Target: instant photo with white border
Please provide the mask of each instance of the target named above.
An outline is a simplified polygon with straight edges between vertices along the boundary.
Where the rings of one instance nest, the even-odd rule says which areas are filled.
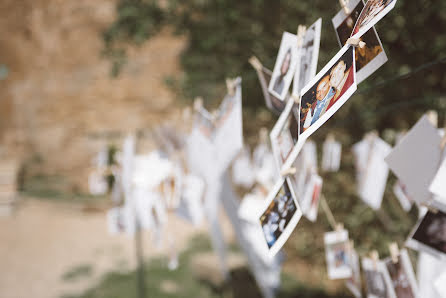
[[[284,101],[287,94],[296,69],[296,64],[298,60],[297,40],[297,36],[288,32],[284,32],[282,38],[276,62],[273,71],[271,80],[269,84],[268,91],[273,95],[279,99]],[[284,75],[282,73],[282,68],[284,63],[288,63],[287,68]]]
[[[365,34],[370,32],[371,36],[373,35],[382,51],[377,55],[359,70],[356,68],[357,72],[356,73],[357,84],[359,84],[363,81],[378,69],[384,64],[386,63],[388,59],[383,47],[380,39],[374,27],[371,27]],[[343,44],[341,41],[337,30],[344,22],[347,18],[352,17],[352,15],[355,11],[364,7],[363,0],[350,0],[347,5],[350,12],[347,16],[343,9],[338,12],[334,18],[332,18],[332,23],[336,32],[336,36],[340,46],[344,46],[345,42]],[[358,49],[355,53],[355,60],[360,53],[361,49]],[[367,41],[365,48],[369,47]],[[356,62],[356,67],[360,67],[357,64]]]
[[[349,254],[349,239],[347,230],[339,230],[325,233],[324,236],[325,253],[328,273],[329,279],[344,279],[352,277],[352,269],[350,265]],[[346,259],[343,265],[338,268],[332,263],[336,261],[335,259],[336,257],[332,250],[331,246],[337,244],[344,244],[344,256]]]
[[[299,97],[301,89],[316,75],[319,54],[320,42],[321,31],[322,25],[322,19],[320,18],[307,29],[303,38],[302,45],[298,49],[298,60],[294,77],[293,84],[292,95],[298,97]]]
[[[365,279],[367,298],[382,298],[375,295],[371,294],[370,295],[369,282],[365,271],[368,271],[376,273],[381,274],[383,278],[385,289],[386,287],[386,298],[397,298],[393,288],[392,282],[389,274],[385,265],[383,261],[377,260],[375,261],[369,258],[362,258],[361,262],[362,268],[366,277]]]
[[[293,150],[293,149],[297,142],[293,140],[293,144],[290,149],[285,160],[282,161],[282,156],[280,147],[278,139],[280,135],[288,121],[298,121],[295,119],[290,119],[295,116],[292,113],[292,109],[295,103],[292,99],[287,102],[284,110],[277,121],[270,134],[270,138],[272,150],[278,169],[281,169],[283,165],[287,160],[290,156]],[[299,126],[297,122],[297,137],[299,137]],[[289,127],[290,123],[289,122],[287,130],[292,129]]]
[[[415,275],[408,253],[406,249],[400,249],[398,257],[398,262],[404,271],[404,273],[410,286],[411,291],[413,295],[412,298],[419,297],[417,281]],[[392,258],[389,257],[384,260],[384,264],[386,265],[389,276],[392,282],[395,293],[396,296],[398,293],[393,282],[390,271],[389,270],[389,266],[392,266],[394,264]],[[410,298],[405,295],[400,297]],[[398,281],[401,282],[400,277],[398,277]]]
[[[430,244],[424,243],[420,240],[415,239],[416,233],[422,229],[427,229],[424,226],[426,223],[426,221],[430,221],[432,217],[441,217],[443,221],[443,228],[446,229],[446,214],[439,210],[434,212],[429,210],[422,218],[418,220],[418,222],[412,231],[406,242],[406,246],[412,249],[425,252],[443,261],[446,261],[446,246],[445,251],[441,251]],[[431,222],[428,224],[430,225],[433,223]],[[446,231],[442,232],[446,234]],[[421,232],[424,233],[425,231]],[[423,224],[423,228],[422,227]]]
[[[264,246],[268,252],[266,257],[271,258],[275,256],[285,243],[289,237],[299,221],[302,216],[302,212],[297,200],[294,192],[290,184],[289,178],[280,178],[276,183],[269,193],[264,202],[263,207],[257,216],[259,225],[263,232],[264,240]],[[290,192],[291,198],[295,206],[294,212],[288,222],[285,226],[281,234],[275,239],[274,243],[270,247],[267,241],[264,229],[262,225],[261,218],[265,215],[274,199],[278,196],[281,190],[285,184]]]
[[[306,188],[302,202],[302,209],[304,214],[306,218],[312,222],[316,221],[318,213],[318,208],[321,197],[321,193],[323,181],[321,177],[316,174],[312,174],[311,179],[309,185],[305,186]]]
[[[351,36],[355,38],[359,38],[378,22],[387,14],[393,9],[397,1],[397,0],[385,0],[383,1],[389,2],[383,9],[376,14],[372,15],[368,13],[368,8],[375,3],[379,2],[383,0],[368,0],[357,21],[354,28]],[[360,25],[363,17],[368,18],[367,22]],[[356,27],[361,26],[358,28]]]
[[[256,70],[257,75],[260,82],[262,91],[265,101],[267,108],[275,114],[279,116],[285,107],[285,102],[288,100],[283,101],[278,99],[278,98],[268,92],[268,87],[272,77],[272,72],[267,68],[262,65],[262,69],[260,70]]]
[[[306,139],[312,134],[328,120],[353,94],[357,89],[355,69],[355,61],[354,57],[355,53],[355,48],[349,45],[345,45],[315,77],[302,89],[302,93],[300,101],[299,110],[299,129],[300,129],[302,114],[301,116],[302,104],[302,98],[309,91],[317,84],[319,84],[320,80],[336,65],[344,54],[350,50],[352,51],[351,57],[352,61],[351,67],[353,71],[353,82],[348,88],[336,101],[331,107],[327,109],[325,113],[321,116],[312,124],[304,131],[300,131],[299,138]]]

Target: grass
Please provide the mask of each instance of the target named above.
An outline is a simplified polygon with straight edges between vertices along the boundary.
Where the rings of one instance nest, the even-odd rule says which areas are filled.
[[[87,277],[89,277],[92,273],[92,269],[91,265],[87,264],[82,264],[71,269],[62,275],[62,280],[68,282],[75,281],[82,278]]]
[[[240,268],[231,272],[231,277],[229,281],[220,287],[216,287],[205,281],[198,280],[192,273],[190,262],[193,257],[211,250],[211,245],[207,236],[199,235],[191,240],[188,249],[179,255],[179,268],[174,271],[169,271],[167,267],[167,259],[161,257],[148,260],[144,265],[144,280],[146,297],[168,298],[173,297],[233,297],[237,298],[248,297],[260,297],[261,295],[253,277],[247,268]],[[138,273],[134,271],[125,273],[115,272],[107,273],[100,282],[79,295],[64,295],[60,298],[139,298],[137,284]],[[285,298],[299,297],[308,298],[326,298],[349,297],[347,293],[335,294],[329,294],[323,289],[310,287],[305,283],[288,274],[282,274],[282,286],[276,297]],[[81,271],[79,267],[67,276],[76,276]]]

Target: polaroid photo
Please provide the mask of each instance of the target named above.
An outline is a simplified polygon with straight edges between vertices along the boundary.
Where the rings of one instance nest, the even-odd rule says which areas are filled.
[[[446,262],[442,261],[435,257],[422,251],[418,254],[417,269],[418,287],[419,293],[419,297],[433,297],[438,298],[439,293],[435,289],[434,282],[435,284],[436,279],[446,272]]]
[[[315,78],[310,81],[302,90],[302,95],[300,99],[299,116],[299,129],[300,134],[299,138],[306,139],[330,118],[353,94],[357,88],[356,83],[354,54],[356,49],[351,46],[347,45],[342,48],[318,74]]]
[[[381,206],[386,186],[389,169],[385,161],[385,158],[391,150],[391,146],[381,139],[377,137],[372,140],[370,144],[370,148],[368,152],[367,161],[364,171],[362,175],[362,180],[358,190],[359,190],[358,194],[362,200],[374,210],[378,210]]]
[[[257,75],[261,85],[262,91],[265,101],[267,108],[275,114],[280,115],[284,109],[285,108],[285,104],[287,100],[283,101],[279,99],[273,95],[269,93],[268,88],[269,85],[271,80],[272,74],[272,72],[268,69],[265,67],[263,65],[261,70],[256,69]]]
[[[286,32],[284,32],[282,38],[274,69],[272,74],[272,78],[269,84],[269,92],[280,100],[284,101],[287,94],[290,86],[295,72],[296,66],[298,60],[297,37],[296,35]]]
[[[399,253],[398,258],[395,263],[391,258],[384,259],[384,263],[391,279],[394,291],[397,297],[414,298],[419,297],[418,293],[418,289],[417,282],[409,256],[406,249],[402,249]]]
[[[324,234],[324,239],[326,259],[329,279],[346,279],[352,277],[352,269],[350,265],[349,254],[349,245],[348,230],[340,230],[338,231],[328,232]]]
[[[365,6],[361,12],[356,23],[351,35],[353,37],[358,38],[362,36],[388,13],[393,9],[397,1],[395,0],[368,0]]]
[[[296,70],[294,75],[293,84],[292,94],[298,98],[303,87],[316,75],[318,59],[319,55],[320,41],[322,22],[322,18],[320,18],[306,30],[303,37],[302,46],[298,48],[298,61],[296,66]]]
[[[350,265],[352,269],[352,276],[348,279],[345,281],[346,286],[354,296],[356,298],[360,298],[362,297],[361,288],[362,290],[361,281],[361,274],[360,269],[359,258],[357,253],[354,249],[350,249],[349,255]]]
[[[444,158],[436,174],[435,175],[433,180],[429,187],[429,191],[433,194],[434,201],[431,203],[436,207],[446,212],[446,182],[445,184],[446,178],[446,158]]]
[[[441,298],[446,298],[446,269],[439,277],[435,279],[434,284],[434,288],[435,290]]]
[[[307,189],[306,185],[309,185],[314,175],[317,175],[317,170],[311,162],[307,158],[304,154],[299,154],[297,158],[293,162],[290,166],[296,169],[296,172],[293,174],[288,176],[290,180],[290,184],[292,188],[298,199],[298,203],[302,206],[305,200],[305,193]]]
[[[272,130],[270,134],[271,145],[274,156],[277,163],[278,169],[281,169],[284,164],[290,155],[295,145],[298,141],[299,132],[298,131],[299,126],[293,113],[292,114],[292,109],[295,104],[293,100],[289,100],[285,108]]]
[[[263,208],[258,215],[258,222],[263,232],[266,247],[270,258],[274,257],[284,244],[296,226],[302,215],[302,212],[290,185],[289,179],[280,178],[274,186],[264,202]]]
[[[340,166],[341,156],[342,150],[342,146],[340,142],[338,142],[331,138],[327,138],[324,142],[323,146],[322,159],[322,166],[321,164],[322,171],[327,172],[336,172],[339,170]]]
[[[374,27],[372,27],[359,39],[366,43],[364,48],[357,47],[355,52],[356,72],[357,84],[359,84],[383,65],[388,60],[381,42]],[[341,47],[345,45],[346,42],[351,35],[354,26],[364,6],[362,0],[350,0],[347,6],[350,12],[349,16],[345,14],[344,10],[339,11],[337,15],[332,20],[333,25],[337,34],[338,41]]]
[[[394,185],[393,187],[393,191],[399,202],[404,211],[409,212],[412,207],[413,201],[407,192],[407,189],[405,185],[398,180]]]
[[[419,220],[408,239],[406,245],[414,250],[423,251],[432,255],[441,260],[446,260],[446,213],[439,211],[434,212],[428,211],[423,218]]]
[[[303,197],[301,206],[303,214],[307,217],[310,221],[315,222],[317,217],[322,185],[323,181],[321,177],[316,174],[312,174],[309,183],[305,184],[305,189]]]
[[[384,262],[377,260],[375,261],[369,258],[362,258],[362,267],[365,277],[367,298],[372,298],[398,298],[397,297],[394,291],[391,279]]]
[[[426,116],[423,116],[393,149],[385,159],[389,167],[401,182],[406,185],[407,192],[414,200],[417,204],[424,204],[432,199],[432,195],[428,189],[437,172],[441,161],[442,150],[441,149],[441,138],[436,129],[431,123]]]

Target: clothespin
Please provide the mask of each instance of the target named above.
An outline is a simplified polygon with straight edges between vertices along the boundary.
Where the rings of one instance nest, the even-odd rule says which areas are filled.
[[[398,262],[399,252],[398,244],[395,242],[393,242],[389,244],[389,249],[391,257],[393,263],[397,263]]]
[[[350,9],[349,11],[348,4],[349,0],[339,0],[339,2],[344,11],[344,12],[346,15],[350,14]]]
[[[300,97],[294,94],[292,94],[291,97],[294,102],[299,105],[300,103]]]
[[[433,126],[438,127],[438,115],[437,111],[433,110],[430,110],[426,112],[426,116]]]
[[[306,26],[302,25],[300,25],[298,26],[297,35],[297,45],[299,48],[302,47],[304,38],[306,31]]]
[[[364,136],[366,137],[364,137],[366,140],[373,141],[378,137],[378,132],[377,130],[373,130],[371,131]]]
[[[337,223],[335,227],[335,232],[336,230],[338,240],[340,240],[341,236],[341,233],[344,229],[344,225],[341,223]]]
[[[259,134],[259,138],[261,143],[267,143],[268,137],[268,132],[267,128],[263,127],[261,129],[260,127]]]
[[[433,207],[431,203],[431,202],[427,203],[423,203],[419,204],[419,205],[427,208],[429,212],[430,211],[432,213],[437,214],[438,212],[438,210]]]
[[[328,133],[326,137],[326,140],[332,142],[335,140],[334,135],[332,133]]]
[[[203,105],[203,98],[201,97],[196,97],[194,101],[194,102],[193,106],[195,111],[198,111],[202,109]]]
[[[287,169],[285,169],[282,171],[281,172],[281,176],[283,177],[291,175],[294,175],[296,173],[296,169],[295,167],[291,167]]]
[[[348,243],[348,250],[351,254],[354,250],[354,240],[350,240]]]
[[[346,44],[348,44],[356,47],[360,46],[358,47],[363,48],[366,46],[366,43],[359,38],[353,38],[351,37],[347,40]]]
[[[372,252],[371,250],[370,257],[373,263],[374,270],[377,270],[377,266],[379,259],[379,255],[377,251],[375,250],[373,250]]]
[[[253,67],[255,69],[258,71],[261,71],[263,67],[261,63],[256,56],[253,56],[248,60],[249,62]]]
[[[227,92],[230,96],[234,96],[235,95],[236,85],[235,80],[233,79],[227,78],[226,80]]]

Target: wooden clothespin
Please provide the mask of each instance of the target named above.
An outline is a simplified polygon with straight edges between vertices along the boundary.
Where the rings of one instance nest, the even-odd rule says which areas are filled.
[[[432,201],[431,201],[427,203],[423,203],[419,204],[419,205],[424,207],[428,209],[428,211],[430,211],[432,213],[437,214],[438,212],[438,210],[431,205]]]
[[[197,97],[194,99],[194,103],[193,106],[195,111],[200,111],[202,109],[203,105],[203,98],[201,97]]]
[[[249,62],[253,67],[255,69],[258,71],[261,71],[263,67],[261,63],[256,56],[253,56],[248,60]]]
[[[235,79],[233,79],[227,78],[226,80],[227,92],[230,96],[234,96],[235,94],[236,87],[236,83]]]
[[[373,263],[374,269],[375,270],[377,270],[377,267],[379,259],[379,255],[377,251],[375,250],[373,250],[372,252],[371,250],[370,257]]]
[[[337,223],[335,227],[335,232],[336,230],[338,240],[342,239],[341,238],[341,233],[344,229],[344,225],[341,223]]]
[[[365,135],[365,139],[370,141],[374,141],[379,135],[377,130],[373,130],[371,131],[366,134]]]
[[[281,176],[284,177],[291,175],[294,175],[296,172],[296,168],[294,167],[290,167],[290,168],[282,170],[281,172]]]
[[[261,143],[267,143],[268,139],[268,132],[267,128],[263,127],[261,127],[259,131],[259,138]]]
[[[359,38],[355,38],[351,37],[347,40],[346,44],[348,44],[356,47],[360,47],[361,49],[365,47],[366,45],[366,43]]]
[[[395,242],[393,242],[389,244],[389,249],[392,261],[392,262],[396,264],[398,262],[399,252],[398,244]]]
[[[350,14],[350,9],[349,11],[348,4],[349,0],[339,0],[339,2],[344,11],[344,12],[346,15]]]
[[[426,116],[433,126],[438,127],[438,115],[437,111],[433,110],[430,110],[426,112]]]
[[[328,133],[326,137],[326,140],[332,142],[335,140],[334,135],[332,133]]]
[[[348,243],[348,250],[351,254],[354,250],[354,240],[350,240]]]
[[[294,94],[292,94],[291,97],[294,102],[299,105],[300,103],[300,97]]]
[[[302,47],[304,38],[306,31],[306,26],[302,25],[300,25],[298,26],[297,35],[297,44],[299,48]]]

